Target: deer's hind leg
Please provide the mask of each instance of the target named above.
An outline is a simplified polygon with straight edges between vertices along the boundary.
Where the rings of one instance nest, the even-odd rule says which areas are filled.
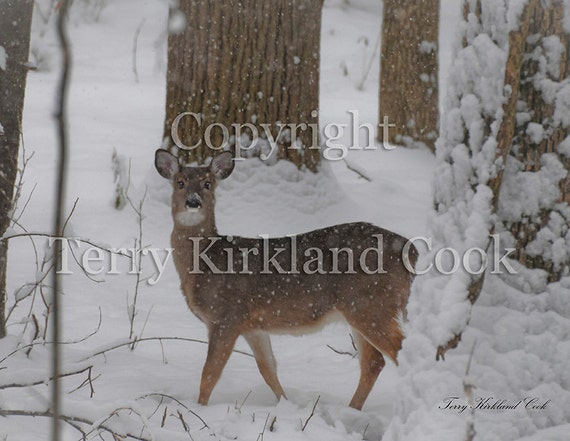
[[[277,398],[278,399],[281,397],[287,398],[283,389],[277,377],[276,364],[275,358],[272,349],[270,338],[268,334],[264,332],[251,332],[243,334],[243,335],[254,353],[258,368],[262,376]]]
[[[360,368],[361,372],[358,386],[349,405],[351,407],[360,410],[368,396],[385,364],[384,358],[381,352],[377,349],[357,330],[353,327],[353,335],[359,351],[360,363]]]
[[[404,337],[399,312],[396,308],[385,305],[379,308],[378,305],[364,302],[360,305],[356,305],[348,308],[342,312],[349,325],[359,333],[364,339],[385,356],[389,357],[397,365],[397,355],[401,348]]]
[[[356,341],[359,347],[361,372],[360,382],[349,406],[359,409],[362,407],[378,376],[385,365],[385,357],[390,357],[397,365],[397,355],[402,346],[403,336],[397,308],[391,306],[386,302],[380,309],[377,304],[361,301],[345,309],[343,313],[347,321],[354,331]]]

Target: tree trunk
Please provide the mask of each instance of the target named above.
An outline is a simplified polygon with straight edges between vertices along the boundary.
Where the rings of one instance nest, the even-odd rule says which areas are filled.
[[[380,106],[379,111],[380,127],[384,127],[386,122],[396,124],[388,130],[389,138],[384,140],[386,129],[380,130],[378,135],[379,141],[409,146],[423,144],[435,151],[435,141],[438,135],[438,50],[439,0],[385,0],[383,13],[381,62],[380,73]]]
[[[26,79],[33,5],[33,0],[0,0],[0,238],[9,226],[18,162],[18,153]],[[6,241],[0,240],[0,339],[6,335],[6,327],[5,318],[7,261],[8,245]]]
[[[164,131],[165,145],[170,148],[174,143],[186,146],[185,161],[202,163],[213,154],[213,150],[226,143],[235,148],[237,134],[235,125],[243,125],[241,133],[251,140],[256,130],[263,139],[264,123],[274,139],[279,140],[278,158],[290,160],[300,168],[316,171],[320,157],[318,145],[318,120],[320,36],[322,0],[197,0],[180,2],[180,10],[171,10],[171,25],[183,13],[186,21],[186,27],[178,33],[171,27],[168,43],[168,59],[166,113]],[[176,117],[184,112],[193,112],[179,120],[178,130],[174,130],[180,142],[173,142],[171,129]],[[295,131],[284,128],[279,138],[280,124],[307,124]]]
[[[510,151],[516,124],[518,98],[523,78],[520,73],[523,65],[525,43],[528,38],[533,15],[539,0],[529,0],[521,15],[518,29],[511,31],[508,36],[509,48],[505,69],[504,82],[504,88],[511,91],[510,95],[505,99],[502,108],[503,112],[502,119],[496,137],[497,144],[494,163],[503,165]],[[492,190],[491,215],[495,216],[498,209],[505,168],[498,167],[498,172],[488,180],[487,186]],[[467,289],[467,300],[473,305],[477,300],[483,288],[485,277],[485,272],[478,274],[471,274]],[[461,340],[462,332],[458,332],[444,344],[437,347],[436,360],[443,359],[447,351],[456,347]],[[491,237],[495,232],[495,225],[491,224],[489,231],[489,239],[484,249],[489,250],[491,243]],[[481,4],[479,0],[475,5],[475,13],[478,19],[481,20]],[[464,6],[464,19],[468,21],[468,15],[471,11],[465,1]],[[465,133],[464,145],[469,145],[468,133]],[[488,123],[484,129],[486,133],[492,123]]]
[[[563,30],[564,8],[562,2],[551,0],[546,2],[539,2],[532,17],[529,34],[541,37],[527,39],[525,43],[525,60],[520,71],[521,85],[517,106],[519,123],[515,131],[510,154],[518,166],[518,173],[538,176],[545,165],[544,159],[547,154],[558,161],[566,172],[566,176],[559,180],[559,195],[556,201],[548,206],[540,206],[538,212],[525,212],[520,219],[506,219],[505,225],[516,242],[516,250],[514,256],[524,265],[530,268],[540,268],[547,271],[551,282],[559,280],[562,276],[570,273],[570,252],[566,251],[565,256],[559,252],[553,252],[554,247],[570,249],[570,152],[563,155],[559,147],[570,134],[570,121],[564,121],[568,116],[560,116],[556,109],[561,103],[560,98],[552,99],[549,91],[541,86],[547,81],[551,85],[555,85],[554,90],[559,90],[570,77],[570,35]],[[514,195],[522,205],[526,197],[524,191]]]

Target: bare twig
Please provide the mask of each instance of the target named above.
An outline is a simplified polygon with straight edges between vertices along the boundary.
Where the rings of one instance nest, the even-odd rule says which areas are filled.
[[[301,429],[301,431],[304,431],[306,428],[309,422],[314,415],[316,407],[320,399],[320,395],[319,395],[316,400],[309,416],[303,425]]]
[[[44,237],[52,240],[56,242],[65,240],[66,241],[73,241],[82,243],[101,250],[110,254],[115,254],[124,257],[128,258],[132,258],[132,256],[119,250],[111,249],[95,243],[88,239],[83,238],[79,237],[67,237],[63,235],[56,235],[47,233],[33,232],[28,232],[24,233],[19,233],[3,236],[0,240],[8,240],[16,238],[25,237]]]
[[[358,349],[357,345],[355,343],[354,337],[351,332],[350,334],[349,332],[349,338],[350,336],[352,346],[355,352],[358,353],[359,350]]]
[[[31,387],[39,385],[46,384],[53,381],[53,377],[48,378],[50,379],[45,379],[30,381],[26,383],[22,383],[0,384],[0,390],[11,388],[18,388]],[[77,375],[88,372],[88,378],[91,379],[91,371],[94,366],[88,366],[81,369],[71,372],[63,373],[59,375],[59,378],[62,378]],[[92,397],[94,392],[91,384]]]
[[[137,54],[138,38],[145,22],[145,19],[143,19],[135,31],[134,37],[133,48],[133,73],[135,78],[135,82],[138,83],[139,81],[138,71],[137,66]]]
[[[28,166],[28,164],[34,156],[34,152],[27,156],[26,154],[23,133],[21,136],[22,166],[19,168],[17,182],[15,185],[15,191],[12,208],[13,212],[12,220],[11,221],[13,225],[19,225],[21,219],[27,208],[35,190],[37,187],[37,182],[33,187],[24,204],[17,215],[19,202],[21,198],[24,185],[24,180],[25,172]]]
[[[275,430],[275,425],[277,421],[277,416],[274,416],[269,426],[269,430],[270,432],[274,432]]]
[[[165,397],[159,395],[160,400],[159,401],[154,411],[150,414],[149,419],[150,419],[159,411],[160,407],[163,403],[165,399]],[[144,397],[140,397],[136,400],[145,398],[148,396],[142,396]]]
[[[19,352],[33,347],[39,345],[45,346],[46,345],[52,345],[55,343],[52,341],[42,341],[40,342],[33,342],[26,345],[20,346],[5,356],[0,360],[0,365],[6,361],[9,358]],[[85,341],[98,332],[101,326],[102,322],[102,315],[101,308],[99,308],[99,321],[96,329],[87,335],[79,339],[60,342],[60,344],[65,345],[71,345],[81,343]],[[87,357],[86,359],[80,361],[84,361],[91,357]]]
[[[239,412],[241,412],[241,410],[245,403],[251,394],[253,392],[250,390],[246,395],[243,400],[241,404],[238,406],[236,406],[236,410]]]
[[[357,90],[361,91],[364,89],[364,85],[368,77],[377,54],[381,53],[380,52],[381,38],[382,34],[379,30],[375,45],[371,56],[367,64],[363,69],[363,74],[361,79],[356,86]]]
[[[91,366],[88,370],[88,374],[86,379],[78,386],[69,392],[70,394],[80,389],[86,385],[88,384],[90,388],[90,398],[92,398],[95,392],[94,389],[93,384],[94,380],[97,380],[101,375],[102,374],[97,375],[94,379],[92,376],[92,368]]]
[[[162,360],[163,364],[168,364],[168,361],[165,354],[164,346],[162,341],[160,341],[161,351]]]
[[[196,417],[203,425],[200,430],[205,428],[209,428],[209,426],[202,417],[192,410],[186,405],[179,400],[174,397],[173,396],[161,393],[150,393],[138,398],[137,400],[144,399],[155,396],[160,397],[162,401],[162,399],[166,398],[173,401],[185,409],[189,413]]]
[[[42,262],[39,262],[38,251],[34,239],[36,237],[46,237],[51,239],[72,240],[79,244],[83,239],[71,239],[67,238],[63,235],[75,211],[78,204],[78,199],[76,199],[72,207],[63,224],[62,231],[62,235],[57,237],[46,233],[33,233],[26,230],[26,228],[19,224],[18,225],[24,232],[0,238],[0,240],[8,240],[13,238],[24,237],[29,237],[35,253],[36,263],[36,280],[31,283],[27,283],[18,288],[15,293],[15,300],[5,316],[8,321],[13,313],[23,301],[32,296],[27,316],[22,333],[24,336],[30,323],[36,325],[36,334],[32,341],[39,337],[39,328],[37,320],[33,312],[37,293],[39,292],[45,308],[43,332],[42,338],[46,340],[49,327],[50,313],[53,306],[51,303],[52,296],[47,294],[46,291],[53,289],[53,285],[46,284],[46,279],[51,275],[53,270],[56,265],[56,261],[59,256],[53,251],[45,253]],[[84,272],[86,276],[95,281],[88,273],[78,260],[71,246],[71,249],[73,257]],[[85,240],[83,240],[93,246],[111,253],[115,250],[109,250]],[[24,164],[20,171],[20,179],[22,179],[28,159]],[[28,346],[28,356],[33,346]],[[126,257],[131,256],[118,252]]]
[[[343,159],[344,162],[347,168],[351,171],[355,173],[360,177],[364,179],[369,182],[370,182],[373,180],[370,178],[361,171],[359,170],[348,162],[346,159]]]
[[[31,295],[42,285],[44,281],[48,276],[51,269],[53,265],[45,272],[41,272],[41,277],[33,283],[27,283],[21,286],[16,290],[15,295],[16,298],[14,304],[11,306],[6,315],[7,322],[14,311],[19,305],[23,301]],[[21,294],[24,289],[28,289],[30,291],[26,294]],[[28,316],[32,313],[31,308]],[[36,271],[39,273],[41,271]]]
[[[339,350],[328,344],[326,346],[334,352],[340,355],[347,355],[351,357],[351,358],[355,358],[357,354],[357,353],[346,351]]]
[[[262,431],[259,433],[257,438],[256,441],[263,441],[264,436],[267,426],[267,424],[269,420],[271,414],[269,413],[268,413],[264,423]]]
[[[64,234],[69,222],[75,211],[79,201],[79,198],[76,198],[72,207],[63,224],[62,231],[62,235]]]
[[[186,423],[183,417],[183,416],[179,410],[177,410],[177,414],[180,420],[185,431],[185,432],[189,432],[189,427]]]
[[[33,324],[34,322],[35,333],[34,331],[34,336],[32,337],[32,341],[35,341],[39,336],[40,332],[39,325],[36,315],[32,313],[31,316]],[[30,346],[26,352],[26,356],[28,357],[30,353],[32,348]]]
[[[189,338],[177,337],[147,337],[145,338],[141,338],[137,340],[138,343],[148,341],[180,341],[191,342],[195,343],[208,344],[207,341]],[[133,342],[129,340],[125,342],[117,344],[108,348],[98,351],[79,361],[85,361],[89,359],[123,347],[132,345]],[[239,353],[250,357],[254,357],[252,354],[242,351],[234,349],[233,352]],[[2,360],[0,360],[1,365]]]
[[[137,267],[134,294],[132,305],[128,305],[128,315],[130,323],[129,339],[133,339],[132,351],[135,349],[137,338],[133,340],[134,331],[134,323],[137,312],[137,303],[141,281],[142,263],[143,235],[143,222],[144,218],[143,211],[143,207],[146,197],[148,188],[145,191],[137,207],[132,201],[131,199],[127,194],[127,200],[137,216],[138,226],[138,237],[135,241],[135,248],[137,257],[136,262]]]
[[[365,440],[366,438],[366,433],[370,425],[370,423],[367,423],[363,431],[362,435],[362,439]]]
[[[101,431],[106,432],[119,439],[129,438],[141,441],[150,441],[152,438],[147,438],[128,432],[121,432],[112,428],[105,424],[111,417],[116,416],[118,412],[126,409],[116,409],[106,420],[101,423],[82,417],[62,414],[56,415],[59,420],[64,422],[81,433],[84,439],[91,433],[95,431]],[[0,415],[5,417],[12,416],[37,417],[55,418],[56,416],[50,409],[43,411],[34,411],[15,409],[0,409]],[[87,431],[81,428],[80,424],[81,424],[93,427],[91,430]],[[138,414],[131,409],[129,410],[138,415]]]
[[[351,344],[354,350],[353,352],[339,350],[328,344],[326,346],[334,352],[341,355],[347,355],[352,357],[350,358],[354,358],[359,355],[358,354],[359,352],[357,347],[355,343],[353,335],[349,332],[350,341],[351,339]]]
[[[134,414],[140,419],[142,426],[139,436],[133,435],[127,435],[126,436],[141,440],[146,438],[142,438],[142,433],[146,430],[150,435],[151,433],[148,423],[148,419],[139,412],[131,407],[121,407],[112,411],[109,416],[102,421],[101,425],[103,425],[108,421],[115,417],[118,418],[120,413],[125,411],[130,414]],[[113,437],[121,435],[114,432]],[[151,434],[150,439],[154,438]],[[122,435],[124,439],[125,435]]]
[[[470,368],[476,345],[476,341],[474,341],[469,357],[466,369],[465,376],[463,383],[464,390],[470,410],[469,418],[467,420],[467,434],[466,441],[473,441],[476,433],[474,425],[474,416],[475,408],[473,398],[473,390],[475,387],[471,382],[469,378],[469,374]]]
[[[179,337],[148,337],[139,339],[138,342],[158,341],[162,344],[163,341],[180,341],[205,344],[209,344],[207,341],[189,338]],[[42,341],[40,342],[33,342],[19,347],[9,353],[0,360],[0,366],[9,358],[21,351],[39,345],[45,346],[54,344],[54,341]],[[92,358],[123,347],[132,345],[133,341],[126,341],[96,352],[78,361],[80,362],[84,362]],[[71,340],[60,343],[63,345],[72,345],[80,343],[86,340],[98,332],[102,321],[101,312],[100,314],[99,323],[96,330],[86,336],[76,340]],[[244,351],[234,349],[233,352],[254,358],[254,355]]]
[[[140,336],[136,337],[133,339],[133,343],[130,350],[134,350],[137,342],[141,338],[148,323],[149,318],[153,308],[152,304],[147,314],[144,322],[140,332]],[[163,348],[162,345],[162,341],[161,343],[161,348],[164,354]]]

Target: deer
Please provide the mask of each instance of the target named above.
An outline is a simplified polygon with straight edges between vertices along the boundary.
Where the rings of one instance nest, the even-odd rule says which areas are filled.
[[[368,223],[360,222],[340,224],[296,235],[272,238],[253,238],[218,235],[215,219],[215,192],[218,182],[230,176],[235,164],[231,151],[215,155],[208,166],[182,166],[177,157],[166,150],[160,149],[155,152],[155,166],[159,174],[170,181],[173,189],[171,206],[173,222],[171,241],[173,260],[180,279],[182,291],[189,309],[206,325],[208,333],[208,349],[201,376],[198,403],[206,406],[239,337],[243,336],[253,352],[259,372],[278,400],[287,397],[277,375],[276,363],[269,334],[304,334],[316,331],[331,321],[343,319],[350,325],[359,355],[360,379],[349,406],[361,410],[385,364],[385,355],[395,363],[404,338],[403,325],[413,274],[410,270],[417,260],[417,250],[405,237]],[[361,252],[357,260],[353,254]]]

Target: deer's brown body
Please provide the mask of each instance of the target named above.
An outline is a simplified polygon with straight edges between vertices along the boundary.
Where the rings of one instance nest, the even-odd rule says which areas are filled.
[[[239,336],[244,336],[254,353],[260,372],[277,397],[286,396],[276,375],[276,365],[269,338],[270,333],[304,334],[318,329],[330,320],[343,317],[353,329],[360,355],[361,379],[350,404],[354,408],[361,408],[385,363],[382,353],[395,361],[403,339],[400,322],[404,316],[411,280],[402,260],[406,239],[396,234],[367,223],[342,224],[290,237],[255,239],[217,235],[214,216],[214,194],[216,179],[228,177],[234,167],[229,153],[217,156],[210,167],[180,168],[175,157],[163,150],[158,150],[155,164],[162,176],[172,179],[174,187],[172,205],[174,224],[171,240],[174,251],[174,260],[188,306],[209,328],[209,347],[200,387],[199,403],[206,404]],[[416,250],[410,247],[410,266],[416,261]]]

